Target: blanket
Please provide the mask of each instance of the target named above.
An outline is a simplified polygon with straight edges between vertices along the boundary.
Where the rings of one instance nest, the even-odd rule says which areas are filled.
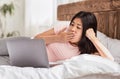
[[[62,64],[52,67],[48,68],[40,68],[26,67],[22,67],[10,66],[4,65],[0,66],[0,79],[67,79],[71,78],[69,79],[80,77],[91,74],[110,74],[114,76],[120,76],[120,68],[119,64],[118,64],[115,62],[105,58],[98,56],[94,55],[90,55],[85,54],[77,56],[76,56],[70,59],[65,60]]]

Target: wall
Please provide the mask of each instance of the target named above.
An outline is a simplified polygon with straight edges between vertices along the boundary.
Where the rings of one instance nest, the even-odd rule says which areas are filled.
[[[14,0],[14,4],[15,8],[14,14],[11,16],[8,14],[7,13],[6,20],[6,25],[5,23],[6,27],[6,31],[7,33],[10,32],[15,31],[19,31],[22,36],[24,33],[24,4],[25,4],[24,0]],[[1,16],[1,20],[4,20],[3,16]]]
[[[81,1],[85,1],[83,0],[57,0],[57,3],[58,5],[70,3]]]
[[[40,32],[42,32],[46,30],[51,27],[53,22],[56,17],[55,18],[55,14],[54,10],[56,9],[55,4],[56,6],[56,0],[26,0],[25,5],[25,9],[26,7],[25,12],[25,23],[26,31],[25,35],[28,36],[33,36]]]
[[[15,11],[13,16],[11,16],[7,15],[6,20],[7,18],[6,30],[7,32],[18,31],[20,32],[21,36],[26,36],[25,33],[26,29],[25,24],[25,0],[14,0],[15,7]],[[55,23],[57,20],[57,7],[58,5],[67,3],[72,2],[79,1],[77,0],[53,0],[53,5],[54,3],[53,7],[53,11],[52,9],[53,14],[51,18],[54,20],[51,22]],[[36,28],[35,29],[36,30],[30,31],[28,32],[32,32],[30,33],[32,34],[27,36],[31,36],[35,34],[36,32],[35,31],[39,32],[37,31],[42,32],[46,30],[46,29],[51,28],[47,26],[46,28],[46,24],[45,26],[44,24]],[[29,30],[29,26],[27,29]],[[34,29],[34,28],[33,26],[32,29]]]

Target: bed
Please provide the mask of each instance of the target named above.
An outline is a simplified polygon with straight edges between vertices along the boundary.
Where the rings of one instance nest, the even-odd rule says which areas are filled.
[[[75,14],[80,11],[86,11],[93,12],[95,15],[97,19],[98,23],[98,31],[102,33],[103,34],[105,35],[98,34],[98,37],[101,41],[110,51],[114,57],[116,62],[120,63],[119,60],[120,62],[120,57],[118,56],[120,52],[120,51],[116,51],[117,49],[115,48],[120,48],[120,42],[117,46],[115,43],[119,40],[120,40],[120,0],[82,0],[84,1],[80,1],[72,3],[71,3],[60,5],[58,6],[57,13],[58,13],[57,15],[57,19],[60,21],[70,21],[71,19],[74,15]],[[92,75],[90,75],[78,78],[75,79],[119,79],[120,77],[119,78],[111,76],[112,75],[103,74],[105,75],[101,74],[103,75],[99,74],[94,75],[96,74]],[[103,36],[107,36],[109,38],[105,39],[106,37]],[[112,38],[114,39],[111,39]]]
[[[55,24],[52,25],[56,26],[61,25],[69,25],[69,22],[74,14],[78,12],[83,10],[86,11],[90,11],[94,13],[95,13],[96,16],[98,21],[98,30],[97,35],[100,41],[109,49],[111,53],[114,57],[115,58],[115,62],[103,58],[99,56],[91,55],[83,54],[85,55],[76,56],[70,59],[68,59],[62,62],[62,64],[53,67],[47,68],[40,68],[26,67],[22,67],[10,66],[10,62],[7,49],[6,47],[6,43],[5,43],[7,39],[0,39],[0,79],[120,79],[120,36],[120,21],[120,1],[118,0],[87,0],[83,1],[60,5],[58,7],[58,22]]]

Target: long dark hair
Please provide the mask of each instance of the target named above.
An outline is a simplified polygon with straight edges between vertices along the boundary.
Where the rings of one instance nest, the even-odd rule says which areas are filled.
[[[70,23],[71,24],[75,18],[77,18],[81,19],[83,27],[82,37],[81,38],[79,42],[78,43],[79,50],[82,52],[79,54],[91,54],[97,52],[97,50],[93,44],[86,36],[86,30],[90,28],[94,28],[93,29],[97,37],[97,32],[96,34],[97,30],[97,22],[96,18],[94,14],[90,12],[81,11],[77,13],[72,19]]]

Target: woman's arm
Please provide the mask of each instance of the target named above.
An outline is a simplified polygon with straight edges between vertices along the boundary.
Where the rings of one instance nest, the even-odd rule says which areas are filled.
[[[55,35],[54,30],[54,28],[51,29],[46,31],[42,33],[36,35],[35,38],[39,38],[37,39],[41,38],[41,36],[51,35]]]
[[[46,44],[48,44],[56,42],[65,42],[66,40],[66,33],[64,32],[65,28],[64,28],[59,32],[60,33],[56,35],[54,31],[54,28],[51,29],[42,33],[38,34],[33,38],[38,39],[44,39]]]
[[[114,58],[113,57],[108,50],[98,39],[95,35],[94,31],[92,30],[94,29],[89,29],[86,31],[86,35],[91,41],[95,46],[101,56],[104,57],[108,58],[114,61]]]

